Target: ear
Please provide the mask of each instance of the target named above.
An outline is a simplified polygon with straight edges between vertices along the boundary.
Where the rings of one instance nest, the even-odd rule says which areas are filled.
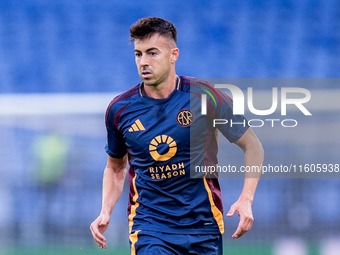
[[[179,49],[177,48],[173,48],[171,51],[171,63],[174,64],[177,60],[179,56]]]

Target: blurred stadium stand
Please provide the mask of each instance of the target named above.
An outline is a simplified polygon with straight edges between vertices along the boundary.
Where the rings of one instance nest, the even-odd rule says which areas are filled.
[[[158,15],[170,19],[177,25],[179,33],[179,46],[182,54],[178,63],[178,73],[200,77],[338,77],[340,68],[340,9],[338,1],[309,1],[305,0],[293,1],[245,1],[233,3],[229,1],[200,2],[194,1],[165,1],[160,4],[156,1],[151,1],[146,7],[143,2],[133,4],[106,0],[98,2],[93,0],[57,1],[37,0],[11,1],[5,0],[0,2],[0,57],[1,93],[41,92],[97,92],[124,91],[139,81],[135,71],[132,48],[128,43],[129,38],[128,27],[140,17],[151,15]],[[153,11],[149,10],[151,4]]]
[[[174,22],[178,29],[178,45],[181,50],[177,68],[179,74],[201,77],[269,77],[285,78],[292,77],[339,77],[340,63],[340,2],[335,0],[325,1],[318,0],[206,1],[146,1],[80,0],[0,0],[0,93],[4,96],[32,94],[54,94],[105,93],[112,96],[140,82],[134,62],[133,46],[129,44],[129,26],[143,16],[161,16]],[[12,252],[11,246],[37,246],[55,244],[86,247],[94,245],[89,229],[89,223],[99,214],[101,202],[101,178],[106,161],[105,148],[104,107],[102,113],[41,115],[18,115],[12,116],[0,115],[0,254],[25,254]],[[271,246],[278,239],[296,236],[312,244],[330,237],[340,237],[340,179],[287,179],[261,179],[254,203],[255,224],[253,230],[247,234],[247,239],[238,241],[241,246],[250,241]],[[268,161],[273,164],[281,164],[283,160],[292,160],[288,163],[339,163],[339,135],[320,140],[326,135],[317,122],[302,121],[301,126],[310,129],[308,144],[290,143],[295,136],[300,136],[305,131],[297,130],[298,134],[289,133],[289,142],[268,128],[256,130],[264,145]],[[42,161],[54,155],[55,151],[47,152],[36,147],[37,142],[52,135],[59,136],[67,151],[62,160],[64,164],[58,175],[41,182]],[[128,247],[126,210],[128,189],[126,184],[124,193],[114,212],[111,226],[107,234],[112,246]],[[242,179],[222,179],[221,184],[224,196],[225,211],[236,200],[242,185]],[[329,124],[332,128],[340,126],[339,112],[324,113],[313,116],[315,120]],[[323,87],[313,83],[303,86],[308,89],[336,90],[340,87],[334,83],[325,83]],[[230,245],[236,245],[228,241],[237,223],[237,217],[227,221],[226,242]],[[239,164],[233,160],[241,158],[240,151],[231,150],[226,163]],[[220,154],[231,149],[229,145],[221,142]],[[235,251],[239,254],[267,254],[260,251],[251,253]],[[255,89],[270,89],[266,84]],[[322,250],[327,251],[329,246],[324,245]]]

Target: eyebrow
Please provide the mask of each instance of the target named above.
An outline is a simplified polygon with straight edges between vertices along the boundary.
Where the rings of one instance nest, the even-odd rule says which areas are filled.
[[[148,49],[147,48],[146,52],[149,52],[153,50],[158,50],[159,52],[159,49],[155,47],[153,47]],[[135,49],[134,52],[142,52],[139,50]]]

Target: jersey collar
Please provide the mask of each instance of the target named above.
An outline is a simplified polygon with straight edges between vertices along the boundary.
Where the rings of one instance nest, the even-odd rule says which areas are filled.
[[[177,79],[176,82],[176,86],[174,90],[167,98],[161,99],[157,99],[149,97],[142,92],[142,88],[144,85],[142,81],[139,86],[139,94],[142,99],[148,101],[158,104],[160,104],[164,102],[166,102],[175,94],[180,90],[182,81],[181,82],[181,78],[177,75],[176,74]]]

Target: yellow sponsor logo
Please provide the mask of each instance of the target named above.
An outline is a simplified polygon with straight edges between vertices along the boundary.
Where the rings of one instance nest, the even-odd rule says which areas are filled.
[[[185,171],[184,166],[184,162],[179,162],[181,163],[176,163],[169,165],[157,166],[149,167],[149,171],[152,179],[167,179],[178,176],[182,176],[186,174]]]
[[[150,154],[155,161],[166,161],[170,159],[176,154],[177,150],[177,145],[173,138],[169,137],[171,136],[164,135],[160,135],[156,137],[150,142],[149,149]],[[158,147],[163,144],[168,146],[168,150],[167,152],[163,154],[159,154],[157,150]]]

